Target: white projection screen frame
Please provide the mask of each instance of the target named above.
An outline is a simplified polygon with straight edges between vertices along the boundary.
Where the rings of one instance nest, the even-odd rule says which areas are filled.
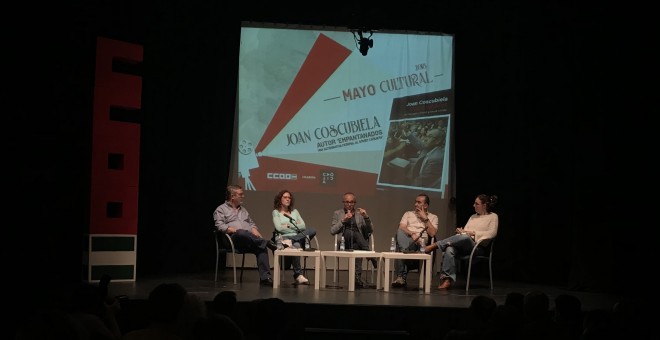
[[[231,169],[228,182],[242,185],[246,193],[244,204],[267,239],[274,229],[271,216],[274,196],[283,188],[294,193],[295,203],[307,226],[316,229],[321,249],[332,250],[334,237],[329,233],[333,211],[342,208],[342,197],[345,192],[355,193],[359,207],[366,209],[375,226],[376,251],[387,251],[404,211],[413,210],[415,197],[424,192],[431,198],[430,212],[439,216],[439,238],[449,235],[456,225],[455,212],[449,201],[454,194],[453,135],[454,99],[454,40],[452,35],[426,32],[387,32],[380,30],[372,33],[373,45],[365,56],[360,52],[357,39],[349,28],[323,28],[244,23],[241,29],[238,86]],[[421,151],[419,144],[431,132],[438,141],[433,150]],[[422,151],[426,155],[423,166],[430,170],[421,177],[417,160]]]

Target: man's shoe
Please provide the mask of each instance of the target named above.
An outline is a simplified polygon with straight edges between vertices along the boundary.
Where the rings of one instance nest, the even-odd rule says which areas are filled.
[[[446,280],[445,278],[437,288],[439,290],[446,290],[450,288],[452,284],[452,280],[447,278]]]
[[[406,280],[404,277],[400,276],[398,276],[392,283],[392,287],[396,287],[395,288],[399,287],[403,287],[407,286]]]
[[[424,248],[424,252],[427,254],[431,253],[435,250],[439,248],[438,247],[437,243],[432,243],[434,244],[429,245]]]
[[[267,278],[267,279],[260,280],[260,285],[265,286],[273,286],[273,280],[271,278]]]
[[[274,251],[277,250],[277,245],[273,242],[270,240],[267,241],[267,246],[270,250]]]
[[[307,285],[309,284],[309,280],[301,274],[296,278],[295,279],[296,284],[302,284]]]

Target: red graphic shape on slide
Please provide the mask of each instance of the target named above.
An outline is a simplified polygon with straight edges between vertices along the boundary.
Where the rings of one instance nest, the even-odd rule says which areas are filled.
[[[321,34],[316,41],[307,57],[274,115],[269,125],[265,131],[255,150],[257,152],[261,152],[316,92],[337,69],[352,52],[347,48],[326,36]]]

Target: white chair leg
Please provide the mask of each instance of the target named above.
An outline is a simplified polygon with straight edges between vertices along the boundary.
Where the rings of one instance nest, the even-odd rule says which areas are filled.
[[[236,264],[235,256],[234,252],[233,254],[232,252],[233,269],[233,271],[234,285],[238,284],[237,283]]]
[[[219,252],[220,251],[216,250],[216,256],[215,271],[214,282],[217,282],[218,267],[219,263]]]
[[[472,260],[470,257],[468,268],[467,280],[466,285],[466,294],[467,294],[469,290],[470,280],[471,270],[472,264]]]

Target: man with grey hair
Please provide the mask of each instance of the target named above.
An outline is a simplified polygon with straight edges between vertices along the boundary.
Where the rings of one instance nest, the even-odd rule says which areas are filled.
[[[226,192],[226,201],[215,209],[213,216],[215,222],[215,226],[219,231],[227,233],[231,238],[234,245],[237,249],[245,253],[252,253],[256,256],[261,285],[269,286],[273,285],[270,269],[269,257],[267,249],[276,250],[276,245],[271,241],[263,238],[257,226],[250,216],[248,212],[242,205],[244,197],[244,191],[242,187],[238,185],[228,185]]]

